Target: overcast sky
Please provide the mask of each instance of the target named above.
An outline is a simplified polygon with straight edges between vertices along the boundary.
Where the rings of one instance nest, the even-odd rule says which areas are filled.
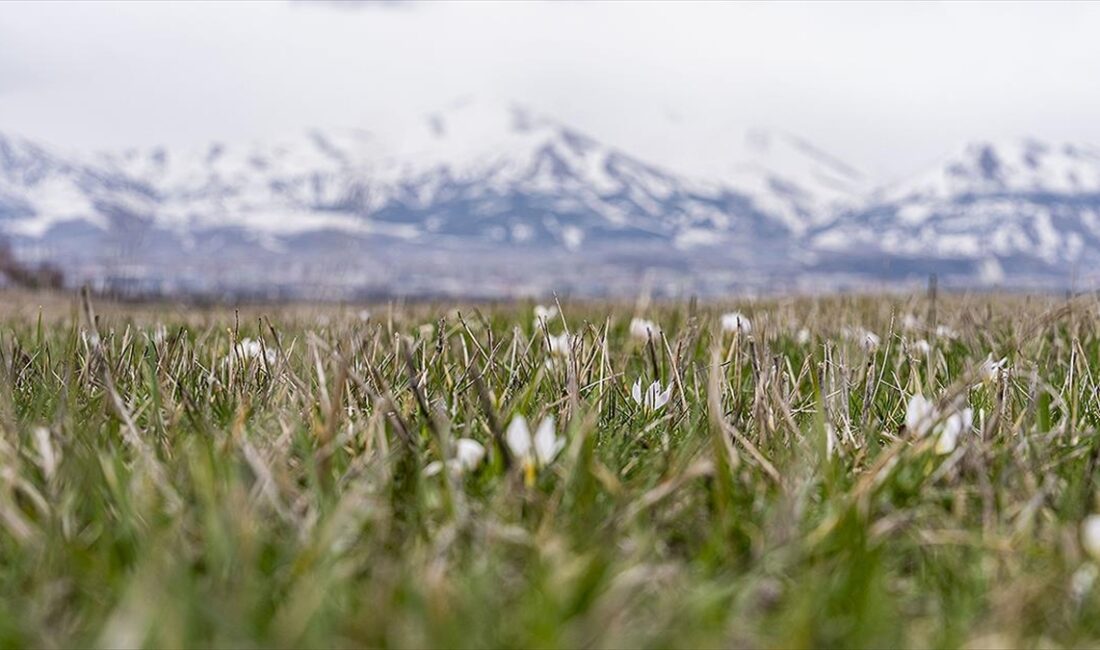
[[[1100,4],[889,3],[793,4],[650,2],[567,3],[442,1],[403,5],[383,2],[337,3],[0,2],[0,129],[72,148],[263,138],[302,127],[353,126],[378,129],[407,116],[427,113],[467,96],[528,106],[657,162],[726,155],[730,135],[758,125],[795,132],[882,181],[917,170],[968,140],[1029,136],[1100,143]]]

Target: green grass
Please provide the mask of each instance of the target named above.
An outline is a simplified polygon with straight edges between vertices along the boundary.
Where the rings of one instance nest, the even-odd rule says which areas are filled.
[[[348,307],[251,307],[242,311],[99,304],[91,322],[77,302],[35,310],[30,296],[0,319],[0,646],[309,647],[911,647],[1095,645],[1100,642],[1096,569],[1080,540],[1081,521],[1097,509],[1100,315],[1094,298],[956,297],[931,305],[924,296],[747,302],[735,305],[568,305],[542,329],[534,325],[532,305],[375,305],[369,323]],[[975,421],[951,453],[936,453],[934,433],[921,438],[903,427],[907,402],[916,391],[949,408],[972,407]],[[548,465],[526,467],[500,441],[516,413],[534,425],[551,414],[566,446]],[[429,463],[450,457],[457,438],[477,439],[489,452],[474,471],[424,474]],[[635,404],[630,387],[638,378],[673,386],[669,403],[655,412]],[[718,319],[728,306],[749,315],[752,334],[721,332]],[[634,314],[656,321],[664,334],[647,341],[629,336]],[[567,331],[577,336],[570,355],[551,356],[547,337]],[[984,380],[979,366],[990,355],[1008,358],[1006,372]],[[861,346],[860,328],[882,338],[876,350]],[[237,341],[262,342],[253,357]]]

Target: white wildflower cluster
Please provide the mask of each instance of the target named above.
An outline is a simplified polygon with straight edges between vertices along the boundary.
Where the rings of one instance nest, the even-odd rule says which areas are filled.
[[[505,443],[509,451],[521,468],[527,485],[533,485],[539,471],[550,465],[554,461],[566,444],[565,438],[556,434],[554,417],[550,416],[543,418],[533,435],[530,429],[527,420],[522,414],[516,414],[512,419],[505,433]],[[424,468],[424,475],[433,476],[446,469],[455,477],[476,471],[485,459],[488,452],[484,445],[471,438],[458,438],[454,443],[452,450],[453,456],[445,461],[433,461]]]
[[[643,391],[641,379],[637,379],[633,385],[631,393],[633,400],[647,412],[655,412],[661,409],[670,401],[672,388],[670,383],[663,391],[660,382],[654,381]]]
[[[906,427],[913,437],[922,438],[931,434],[936,438],[935,449],[936,453],[947,454],[955,450],[960,436],[971,430],[973,423],[973,412],[971,408],[954,407],[946,409],[940,409],[931,401],[918,393],[910,399],[906,412]]]

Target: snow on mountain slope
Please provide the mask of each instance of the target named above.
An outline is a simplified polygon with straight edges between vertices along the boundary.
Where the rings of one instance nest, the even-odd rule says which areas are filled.
[[[0,222],[5,233],[39,238],[56,225],[68,222],[85,222],[104,229],[109,228],[112,217],[118,213],[149,209],[151,196],[149,190],[123,175],[110,172],[58,154],[42,146],[20,138],[0,134]]]
[[[100,218],[84,188],[85,175],[81,170],[56,157],[39,146],[19,138],[0,135],[0,197],[0,215],[6,222],[7,230],[32,234],[55,221],[70,219],[83,219],[94,220]]]
[[[418,119],[406,129],[383,136],[360,130],[311,131],[275,142],[246,145],[216,144],[179,153],[160,149],[104,155],[98,160],[110,170],[155,189],[159,203],[151,215],[159,225],[182,232],[196,228],[239,226],[265,237],[329,228],[355,233],[380,233],[404,238],[456,236],[521,243],[538,240],[575,250],[588,241],[619,237],[669,237],[687,247],[703,242],[718,243],[728,234],[754,229],[774,230],[780,226],[728,187],[693,182],[604,145],[568,127],[520,108],[467,103]]]
[[[913,258],[986,260],[1014,268],[1043,266],[1057,273],[1100,252],[1100,150],[1085,146],[1024,140],[1008,142],[971,144],[928,171],[870,195],[862,207],[838,215],[832,223],[809,234],[809,247],[824,252],[876,251],[882,254]]]
[[[633,286],[645,269],[659,267],[677,282],[719,288],[742,282],[796,281],[810,275],[874,278],[944,272],[991,281],[1025,275],[1064,278],[1067,270],[1100,260],[1100,150],[1086,146],[1025,141],[971,144],[926,172],[874,192],[858,172],[792,134],[755,130],[726,161],[701,161],[687,172],[646,162],[561,123],[520,107],[464,102],[384,132],[355,129],[311,130],[257,143],[216,143],[185,149],[158,148],[73,156],[16,137],[0,135],[0,233],[41,258],[68,261],[87,279],[103,275],[156,276],[198,287],[291,282],[297,276],[329,281],[339,274],[344,285],[429,287],[445,279],[457,288],[495,276],[495,292],[562,281],[594,292]]]
[[[941,200],[968,195],[1026,194],[1031,193],[1064,194],[1100,193],[1100,148],[1067,143],[1053,144],[1030,139],[1016,141],[971,143],[923,174],[886,188],[875,196],[876,202],[911,202]]]
[[[797,236],[829,219],[840,210],[856,206],[873,187],[871,180],[863,173],[796,135],[781,130],[761,128],[743,129],[733,125],[716,125],[703,129],[678,115],[663,122],[659,137],[649,136],[665,153],[667,165],[685,175],[727,187],[749,198],[755,209],[769,215]]]
[[[616,238],[662,238],[683,249],[718,244],[753,233],[780,236],[801,232],[846,200],[860,182],[859,174],[793,136],[758,131],[750,138],[749,161],[698,179],[652,165],[524,108],[469,101],[412,120],[406,127],[382,134],[350,129],[306,132],[259,144],[218,143],[182,150],[158,148],[62,159],[25,143],[23,157],[47,168],[49,178],[0,189],[6,206],[31,206],[20,220],[7,222],[5,231],[28,236],[42,236],[57,224],[77,219],[100,229],[109,228],[102,205],[183,237],[195,230],[236,227],[273,246],[275,238],[320,230],[399,237],[471,237],[500,242],[542,242],[571,249]],[[31,164],[4,164],[10,174]]]
[[[182,151],[170,151],[163,148],[101,155],[98,161],[109,169],[155,189],[157,204],[149,216],[160,226],[181,232],[192,230],[233,226],[253,230],[262,235],[293,233],[331,226],[354,230],[363,225],[344,215],[344,207],[355,201],[362,190],[358,183],[360,173],[355,164],[319,133],[307,133],[273,143],[238,145],[217,143]],[[365,135],[350,132],[346,146],[353,151],[364,148]]]
[[[746,134],[746,158],[732,165],[725,179],[730,185],[748,194],[762,211],[778,215],[793,232],[800,234],[825,220],[838,211],[856,205],[871,187],[870,181],[860,172],[796,136],[783,132],[755,129]]]
[[[341,291],[433,291],[436,286],[475,288],[492,296],[569,286],[583,293],[634,291],[649,269],[661,267],[664,286],[721,287],[762,280],[785,270],[790,234],[783,221],[725,182],[695,179],[660,167],[602,143],[566,125],[521,108],[470,102],[412,120],[406,127],[380,132],[351,129],[316,130],[289,134],[271,141],[64,155],[13,137],[0,140],[0,232],[28,259],[59,262],[74,282],[101,281],[158,291],[266,290],[270,287],[339,286]]]

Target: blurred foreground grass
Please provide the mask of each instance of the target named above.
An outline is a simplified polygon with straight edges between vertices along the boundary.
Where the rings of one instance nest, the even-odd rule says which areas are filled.
[[[534,305],[400,305],[202,309],[168,305],[129,306],[11,294],[0,305],[0,646],[313,647],[684,647],[1079,646],[1100,644],[1099,538],[1084,521],[1097,510],[1100,406],[1100,312],[1095,299],[1006,296],[874,297],[758,301],[727,305],[570,303],[535,314]],[[905,420],[914,394],[932,404],[927,421]]]

